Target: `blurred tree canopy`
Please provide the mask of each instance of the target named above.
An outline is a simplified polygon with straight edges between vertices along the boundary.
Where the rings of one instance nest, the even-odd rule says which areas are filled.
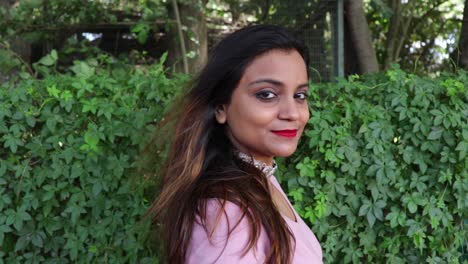
[[[314,23],[318,20],[330,19],[323,15],[329,5],[337,1],[325,0],[297,0],[292,2],[283,0],[144,0],[136,1],[114,0],[0,0],[0,11],[0,41],[2,56],[6,58],[6,50],[14,52],[28,64],[32,64],[54,49],[65,54],[59,58],[78,56],[87,57],[90,50],[85,47],[96,47],[108,53],[135,61],[150,63],[164,52],[169,51],[168,64],[178,71],[182,70],[182,61],[189,60],[190,72],[196,72],[206,59],[208,48],[225,34],[245,25],[255,23],[275,23],[307,34],[324,36],[323,28],[317,28]],[[345,73],[350,74],[387,69],[394,63],[399,63],[403,69],[422,73],[437,72],[459,66],[467,67],[462,58],[467,45],[466,26],[462,29],[464,0],[373,0],[355,1],[343,0],[345,17]],[[11,60],[0,59],[0,64],[11,64]],[[186,54],[182,54],[181,43],[186,46]],[[327,48],[325,43],[319,44],[323,48]],[[179,31],[184,36],[181,42]],[[179,20],[175,15],[178,11]]]
[[[65,1],[61,0],[39,0],[11,1],[1,0],[0,13],[5,19],[0,21],[0,39],[15,43],[22,42],[26,45],[30,45],[29,50],[17,50],[27,62],[35,62],[42,56],[54,49],[60,49],[69,44],[70,40],[81,41],[85,39],[84,32],[102,34],[101,42],[105,42],[106,33],[115,32],[123,34],[128,33],[133,35],[138,42],[145,43],[148,39],[148,32],[152,28],[162,27],[167,19],[167,12],[162,2],[158,0],[142,1],[125,1],[117,0],[113,1],[69,0]],[[19,49],[14,44],[12,49]],[[157,23],[160,18],[160,24]]]
[[[366,2],[366,14],[372,34],[374,44],[379,62],[383,69],[388,69],[392,63],[399,63],[403,68],[412,70],[416,68],[424,72],[444,69],[452,63],[448,55],[456,49],[457,41],[459,37],[462,18],[462,1],[430,0],[413,0],[401,1],[389,0],[385,1],[374,0]]]

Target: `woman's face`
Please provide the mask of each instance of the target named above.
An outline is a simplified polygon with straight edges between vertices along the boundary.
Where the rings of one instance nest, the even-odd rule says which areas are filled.
[[[309,112],[306,99],[308,87],[308,80],[305,62],[297,51],[272,50],[256,58],[246,69],[228,104],[221,105],[216,113],[217,122],[227,125],[227,133],[233,144],[238,150],[252,155],[256,159],[271,165],[273,157],[279,156],[284,157],[293,154],[297,147],[298,141],[309,118]]]

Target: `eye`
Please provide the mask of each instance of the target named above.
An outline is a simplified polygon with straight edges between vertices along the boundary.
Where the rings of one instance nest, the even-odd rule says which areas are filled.
[[[299,92],[301,93],[296,93],[294,97],[295,98],[301,100],[306,100],[306,99],[308,96],[309,95],[305,92]]]
[[[273,99],[277,96],[274,92],[268,91],[261,91],[257,93],[256,92],[256,96],[258,99],[265,100],[269,100]]]

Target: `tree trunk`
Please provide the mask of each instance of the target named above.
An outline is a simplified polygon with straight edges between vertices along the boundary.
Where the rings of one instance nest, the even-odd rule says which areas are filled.
[[[356,49],[352,40],[351,33],[350,34],[349,24],[347,20],[344,20],[344,54],[344,76],[355,75],[353,74],[358,74],[360,73],[360,69],[358,61],[358,58],[355,51]]]
[[[364,13],[362,0],[349,0],[345,2],[345,9],[347,22],[349,26],[350,33],[351,39],[354,45],[360,71],[360,73],[366,73],[377,72],[379,69],[375,50],[373,46],[369,27]]]
[[[179,10],[182,26],[187,29],[183,31],[185,47],[189,56],[188,61],[188,69],[190,73],[195,73],[203,66],[207,59],[208,55],[208,44],[206,20],[203,10],[207,0],[201,0],[194,4],[188,4],[177,2]],[[172,66],[177,72],[183,72],[184,70],[182,56],[187,56],[187,54],[182,54],[180,42],[182,40],[178,37],[177,26],[175,24],[171,26],[171,30],[168,32],[170,41],[168,59],[168,64]],[[172,7],[170,11],[174,19],[175,13]]]
[[[390,21],[388,33],[386,35],[386,53],[384,63],[384,69],[388,69],[392,63],[396,63],[400,57],[401,52],[404,45],[407,40],[408,33],[411,32],[410,27],[413,17],[411,16],[404,15],[404,10],[411,8],[409,0],[406,4],[402,4],[400,0],[391,0],[391,8],[393,11]]]
[[[401,5],[400,0],[392,0],[391,9],[394,10],[390,20],[389,29],[386,35],[386,53],[384,63],[384,69],[388,69],[388,68],[395,60],[395,51],[397,44],[398,38],[401,36],[398,36],[398,31],[402,18],[400,9]]]
[[[463,19],[459,41],[458,48],[458,53],[456,57],[459,57],[456,61],[459,67],[468,68],[468,0],[465,0],[465,4],[464,8]]]
[[[15,36],[11,38],[10,37],[9,42],[11,51],[12,51],[19,55],[20,58],[26,63],[30,63],[31,61],[31,44],[25,41],[19,36]],[[14,8],[16,1],[14,1],[0,0],[0,7],[3,7],[7,11],[4,19],[9,19],[10,15],[10,9]]]

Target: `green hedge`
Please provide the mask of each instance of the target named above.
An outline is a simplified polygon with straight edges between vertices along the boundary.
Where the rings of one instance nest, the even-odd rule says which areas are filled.
[[[458,263],[467,261],[466,244],[467,232],[464,226],[464,219],[468,219],[468,158],[468,73],[461,71],[455,75],[446,74],[437,78],[425,78],[406,73],[395,67],[388,72],[364,77],[352,76],[346,80],[341,79],[336,84],[312,85],[311,98],[311,118],[298,152],[293,159],[281,163],[281,179],[288,188],[290,196],[301,215],[310,222],[323,247],[325,263]]]
[[[145,199],[144,190],[131,176],[139,150],[148,140],[149,136],[169,101],[180,88],[184,78],[168,79],[160,63],[149,68],[120,65],[106,56],[84,62],[76,62],[69,73],[58,74],[53,70],[58,55],[54,51],[34,67],[45,77],[39,80],[22,73],[21,78],[0,85],[0,263],[155,263],[156,259],[144,243],[147,234],[144,224],[138,221],[150,203]],[[147,180],[141,177],[138,182]]]
[[[298,211],[310,223],[322,244],[326,262],[384,263],[425,262],[439,263],[460,261],[466,234],[463,225],[468,203],[467,155],[468,137],[467,74],[462,72],[433,79],[409,75],[396,68],[386,73],[363,77],[354,76],[331,85],[311,86],[312,117],[297,154],[292,158],[280,161],[280,179],[287,188]],[[53,70],[58,54],[52,53],[34,66],[44,78],[36,79],[24,74],[18,79],[12,78],[0,86],[0,263],[155,263],[158,259],[145,242],[149,230],[139,221],[149,204],[150,195],[146,193],[150,180],[134,173],[138,153],[169,103],[186,81],[185,77],[169,78],[160,64],[149,67],[131,67],[119,64],[104,56],[84,62],[76,62],[69,72],[59,74]]]

